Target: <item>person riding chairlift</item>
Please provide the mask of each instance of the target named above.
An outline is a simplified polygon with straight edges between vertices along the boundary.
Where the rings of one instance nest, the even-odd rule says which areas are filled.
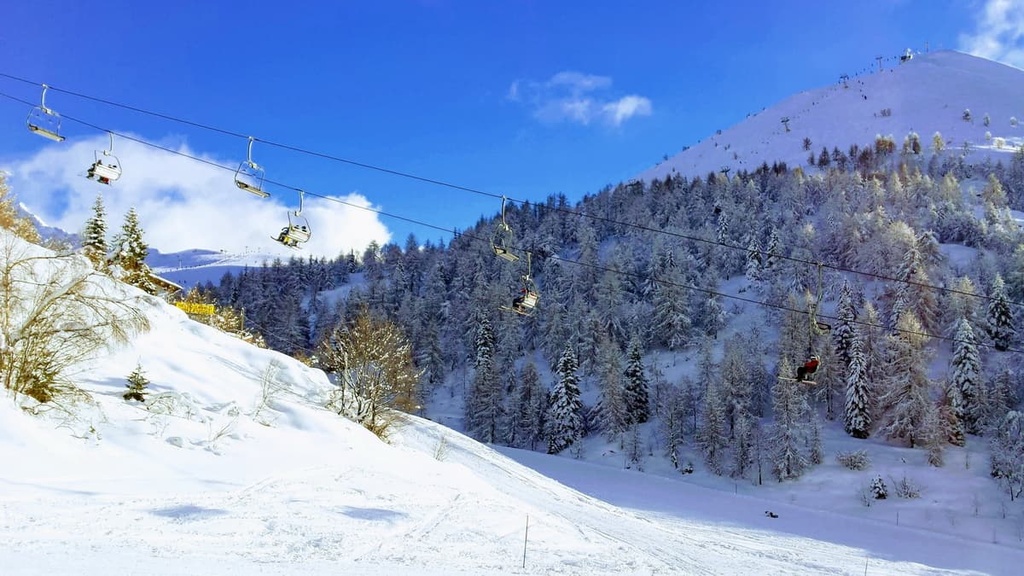
[[[812,355],[803,365],[798,367],[795,380],[798,382],[804,381],[809,376],[815,373],[820,363],[818,355]]]
[[[521,312],[525,312],[524,302],[527,295],[527,289],[525,287],[521,289],[519,294],[513,298],[512,303],[512,307],[514,311]]]
[[[297,245],[297,243],[294,239],[289,236],[290,226],[285,226],[281,231],[277,239],[281,243],[289,247]]]
[[[105,184],[109,184],[109,178],[102,176],[97,176],[95,172],[97,167],[101,165],[101,161],[99,159],[91,165],[87,172],[87,176],[89,179],[93,179],[97,180],[101,183]]]

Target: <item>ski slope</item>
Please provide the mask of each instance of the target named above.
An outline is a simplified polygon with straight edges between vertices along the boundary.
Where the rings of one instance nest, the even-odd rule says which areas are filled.
[[[324,374],[278,353],[259,349],[192,321],[176,309],[151,298],[144,306],[153,328],[126,347],[102,354],[77,377],[93,401],[30,415],[7,396],[0,406],[0,540],[0,563],[4,576],[146,574],[475,574],[1012,574],[1024,560],[1020,549],[791,506],[775,506],[779,519],[764,517],[764,500],[708,490],[678,481],[511,449],[502,454],[432,422],[410,417],[387,444],[321,406],[332,387]],[[127,376],[138,365],[150,381],[147,407],[121,400]]]

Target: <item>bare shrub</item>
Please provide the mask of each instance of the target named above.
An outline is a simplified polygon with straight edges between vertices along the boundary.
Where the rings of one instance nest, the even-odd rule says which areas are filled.
[[[138,300],[143,296],[97,272],[84,257],[77,255],[58,255],[15,238],[5,233],[0,238],[0,374],[4,387],[15,395],[27,395],[42,403],[80,391],[72,379],[71,368],[94,357],[97,352],[114,344],[127,343],[132,336],[149,328],[148,321],[138,308]]]
[[[267,411],[271,409],[271,403],[283,392],[288,388],[287,384],[281,382],[275,377],[282,367],[276,361],[270,363],[264,372],[261,377],[261,390],[259,395],[256,400],[252,415],[253,420],[265,426],[272,426],[275,417],[267,415]]]
[[[922,489],[914,480],[908,478],[904,475],[900,480],[889,478],[892,482],[894,492],[899,498],[912,499],[920,497]]]
[[[332,394],[327,406],[341,415],[358,422],[382,439],[386,439],[390,428],[400,422],[402,412],[412,412],[418,409],[418,382],[422,373],[413,363],[411,345],[399,326],[385,319],[376,318],[364,308],[350,324],[340,324],[324,337],[316,351],[316,365],[325,371],[336,375],[338,388]]]
[[[843,466],[851,470],[866,470],[870,465],[870,459],[866,451],[862,449],[850,452],[838,452],[836,455],[836,461]]]

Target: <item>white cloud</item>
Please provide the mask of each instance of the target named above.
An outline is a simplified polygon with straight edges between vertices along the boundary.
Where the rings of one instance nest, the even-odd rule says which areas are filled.
[[[603,106],[602,112],[613,125],[618,125],[632,117],[638,115],[650,115],[652,111],[651,101],[647,98],[635,95],[630,95],[622,98],[617,101],[608,103]]]
[[[612,78],[571,71],[563,71],[542,82],[527,80],[515,80],[508,91],[508,99],[532,106],[534,118],[548,123],[571,122],[586,125],[597,122],[617,127],[634,116],[643,116],[652,114],[652,103],[647,97],[631,95],[616,99],[606,96],[602,92],[611,89]]]
[[[591,75],[570,71],[556,73],[547,83],[549,87],[561,86],[565,86],[575,93],[587,92],[599,89],[609,88],[612,83],[610,78],[602,76]]]
[[[284,255],[296,254],[272,240],[288,222],[288,213],[298,208],[298,192],[272,190],[273,196],[264,200],[236,188],[232,172],[125,139],[115,139],[114,151],[123,167],[123,176],[109,187],[84,178],[96,150],[109,147],[107,135],[89,139],[47,146],[33,156],[8,162],[9,186],[20,202],[47,224],[72,232],[80,232],[90,215],[97,193],[102,193],[107,213],[108,235],[117,233],[130,206],[136,208],[148,245],[165,253],[198,248],[238,253],[253,251]],[[355,207],[373,207],[367,198],[357,193],[330,195],[331,200],[306,195],[301,216],[307,217],[313,236],[299,253],[335,257],[354,248],[358,254],[372,239],[382,244],[390,241],[390,233],[375,213]],[[163,147],[229,167],[238,161],[214,159],[196,152],[181,142],[162,142]]]
[[[1019,68],[1024,70],[1024,3],[1020,0],[988,0],[976,20],[976,28],[972,33],[960,35],[960,50],[972,54]]]

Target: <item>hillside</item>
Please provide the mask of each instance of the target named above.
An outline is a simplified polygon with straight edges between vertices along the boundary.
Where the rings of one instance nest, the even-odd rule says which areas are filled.
[[[275,352],[257,349],[189,319],[168,305],[152,300],[140,305],[152,328],[126,346],[100,354],[75,377],[89,400],[34,409],[36,417],[19,409],[9,396],[0,406],[0,460],[17,465],[4,467],[0,561],[6,574],[227,573],[302,574],[325,571],[366,574],[620,574],[624,573],[731,574],[750,572],[799,574],[842,573],[870,566],[871,573],[934,574],[973,568],[996,574],[1024,559],[1020,550],[974,542],[960,542],[957,556],[942,553],[948,537],[917,530],[854,521],[839,532],[856,542],[852,545],[815,540],[813,536],[777,532],[752,498],[716,495],[717,505],[693,515],[686,501],[705,502],[710,493],[672,481],[631,477],[658,492],[634,491],[627,508],[610,505],[560,484],[459,434],[423,420],[410,417],[390,446],[321,406],[332,386],[322,373]],[[626,476],[548,456],[566,477],[612,488]],[[126,375],[139,365],[150,382],[146,405],[122,401]],[[783,525],[833,521],[812,511],[784,510]],[[857,534],[876,534],[870,543]]]
[[[796,94],[761,111],[751,114],[743,121],[706,138],[639,175],[643,181],[675,174],[689,177],[702,176],[724,169],[753,171],[763,163],[785,162],[792,168],[806,165],[811,151],[817,156],[824,146],[830,153],[835,148],[845,152],[851,144],[870,145],[878,135],[893,137],[898,147],[909,133],[917,132],[924,148],[930,149],[935,132],[941,133],[947,149],[961,151],[966,142],[974,152],[975,161],[983,155],[1008,157],[1024,140],[1024,129],[1012,119],[1024,119],[1024,107],[1017,96],[1024,90],[1024,72],[1002,64],[954,51],[942,51],[916,55],[910,62],[886,66],[885,70],[839,79],[836,84]],[[995,138],[1004,138],[1005,145],[1001,150],[995,147]],[[964,121],[965,109],[971,112],[971,121]],[[809,151],[804,149],[805,138],[811,142]]]

